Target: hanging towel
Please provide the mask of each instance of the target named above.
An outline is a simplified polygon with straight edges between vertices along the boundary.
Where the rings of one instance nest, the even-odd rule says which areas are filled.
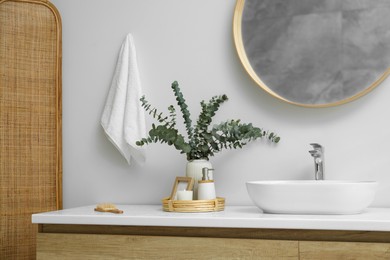
[[[140,98],[142,97],[142,91],[136,56],[136,52],[133,38],[131,34],[128,34],[121,47],[116,67],[104,109],[101,119],[101,124],[108,138],[116,147],[125,158],[130,165],[133,157],[139,164],[145,163],[145,148],[137,146],[135,142],[146,136],[144,109],[141,106]]]

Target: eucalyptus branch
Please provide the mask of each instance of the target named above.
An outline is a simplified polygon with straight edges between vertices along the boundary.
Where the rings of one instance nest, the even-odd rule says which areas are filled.
[[[231,120],[219,124],[214,126],[212,130],[212,135],[217,141],[218,147],[218,151],[225,149],[234,149],[241,148],[250,142],[255,140],[261,138],[265,137],[272,142],[278,143],[281,139],[274,133],[270,133],[252,125],[251,123],[247,124],[241,124],[239,120]]]
[[[228,100],[227,95],[213,96],[207,103],[201,100],[201,111],[195,126],[193,128],[188,107],[176,80],[171,86],[183,116],[185,126],[188,137],[188,141],[185,140],[184,136],[179,133],[176,127],[176,110],[172,105],[168,107],[169,115],[165,116],[163,113],[159,113],[157,109],[151,106],[143,96],[140,100],[143,108],[155,119],[161,124],[157,126],[152,125],[152,129],[149,131],[148,136],[136,142],[137,145],[141,146],[153,143],[166,143],[173,146],[182,153],[186,154],[188,160],[200,159],[204,158],[207,159],[223,149],[236,149],[241,148],[250,142],[262,138],[267,138],[270,142],[278,143],[281,139],[275,133],[263,130],[250,124],[241,123],[240,120],[229,120],[213,126],[210,131],[209,127],[213,119],[221,104]]]
[[[176,123],[175,112],[175,108],[174,110],[173,106],[168,107],[168,109],[170,113],[169,117],[164,115],[161,111],[160,114],[157,109],[157,108],[151,106],[144,96],[140,97],[141,105],[145,110],[147,112],[155,119],[160,123],[165,123],[165,125],[169,127],[173,127]],[[168,118],[170,118],[170,121],[168,121]]]
[[[190,113],[187,105],[183,95],[180,89],[177,81],[174,81],[171,86],[174,92],[174,94],[176,98],[177,103],[181,110],[189,140],[192,140],[193,136],[193,132],[192,121],[190,118]]]
[[[196,125],[194,129],[194,142],[197,146],[201,148],[192,152],[191,157],[196,158],[207,158],[214,155],[213,150],[217,150],[217,146],[213,139],[211,134],[208,130],[209,125],[211,124],[212,120],[219,108],[220,104],[228,100],[227,95],[223,95],[219,96],[215,96],[210,99],[208,103],[205,103],[203,100],[201,103],[202,110],[201,111]]]
[[[146,144],[155,143],[159,142],[162,143],[166,143],[171,146],[172,144],[178,150],[182,153],[186,153],[186,154],[190,152],[191,148],[185,141],[183,135],[179,134],[177,130],[173,128],[169,128],[163,124],[156,127],[153,123],[152,128],[149,132],[149,136],[147,138],[143,138],[139,141],[136,142],[137,145],[142,146]]]
[[[170,121],[169,122],[168,124],[170,128],[171,128],[175,127],[176,123],[176,111],[173,105],[170,105],[168,108]]]
[[[226,95],[222,95],[220,96],[216,96],[212,97],[208,103],[203,102],[202,100],[201,105],[202,109],[200,114],[194,131],[198,133],[206,132],[208,128],[212,121],[212,119],[215,115],[215,112],[217,112],[219,108],[220,104],[228,100],[227,96]]]

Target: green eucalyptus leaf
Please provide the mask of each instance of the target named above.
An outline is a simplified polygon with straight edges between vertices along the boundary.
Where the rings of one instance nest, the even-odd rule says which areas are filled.
[[[274,133],[266,131],[254,126],[250,123],[246,124],[239,121],[241,120],[228,120],[210,127],[214,116],[219,109],[221,104],[228,100],[227,95],[214,96],[207,102],[203,100],[200,102],[201,110],[195,125],[192,125],[191,115],[178,83],[174,81],[171,86],[172,89],[183,118],[188,140],[188,142],[176,127],[176,111],[173,105],[168,106],[168,116],[166,116],[155,108],[151,106],[144,96],[140,97],[141,107],[157,121],[159,125],[152,124],[152,126],[147,137],[136,142],[137,145],[141,146],[157,142],[166,143],[173,146],[182,153],[186,154],[188,160],[196,159],[207,158],[224,149],[236,149],[241,148],[250,142],[266,136],[270,142],[278,143],[281,138]]]

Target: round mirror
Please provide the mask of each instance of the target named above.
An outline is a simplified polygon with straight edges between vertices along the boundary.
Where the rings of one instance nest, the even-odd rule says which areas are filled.
[[[390,0],[237,0],[234,17],[234,39],[239,57],[248,73],[257,84],[270,94],[280,99],[293,104],[310,107],[322,107],[338,105],[351,101],[367,93],[383,81],[390,73]]]

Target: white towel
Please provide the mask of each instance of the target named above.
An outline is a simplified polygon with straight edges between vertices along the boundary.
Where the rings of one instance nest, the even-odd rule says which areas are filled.
[[[101,119],[101,124],[108,138],[117,148],[130,165],[133,157],[137,162],[141,164],[145,162],[145,148],[137,146],[135,142],[146,136],[144,109],[141,106],[140,98],[142,97],[142,91],[139,73],[137,64],[135,47],[132,35],[128,34],[121,47],[115,71],[103,113]]]

